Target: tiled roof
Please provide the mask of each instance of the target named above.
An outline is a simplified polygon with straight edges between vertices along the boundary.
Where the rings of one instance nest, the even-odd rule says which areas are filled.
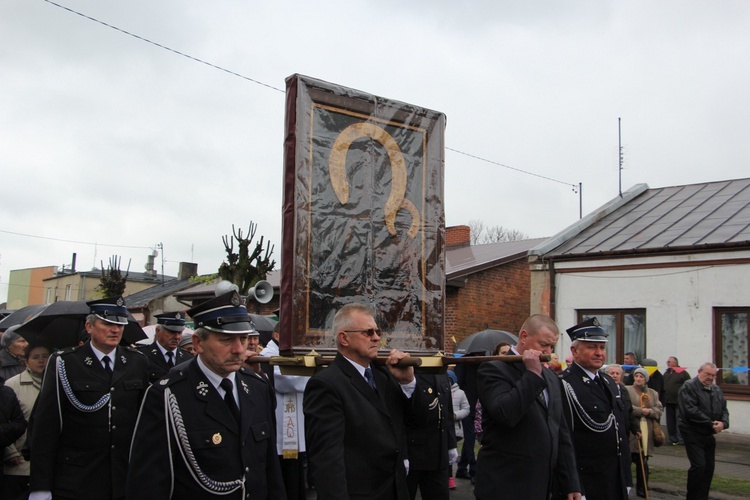
[[[553,256],[585,256],[660,252],[681,250],[716,249],[740,246],[750,246],[750,179],[733,180],[651,189],[641,187],[630,193],[629,199],[616,198],[578,223],[571,226],[533,250],[530,254]]]
[[[180,280],[176,279],[172,279],[156,285],[124,297],[127,308],[145,307],[152,300],[161,297],[173,295],[175,293],[198,285],[200,283],[186,279]]]
[[[446,280],[450,280],[464,277],[470,274],[503,264],[521,258],[525,258],[529,250],[547,239],[544,238],[466,246],[446,250]]]

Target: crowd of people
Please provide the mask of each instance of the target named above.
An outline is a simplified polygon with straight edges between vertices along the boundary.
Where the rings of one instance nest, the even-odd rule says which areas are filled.
[[[187,310],[196,327],[193,335],[184,335],[186,316],[180,313],[158,314],[153,343],[135,348],[120,345],[128,314],[121,297],[92,301],[80,345],[53,352],[51,346],[26,343],[13,326],[2,334],[0,357],[4,382],[0,387],[0,444],[5,448],[1,499],[65,499],[182,498],[305,499],[308,488],[315,488],[317,498],[408,499],[448,499],[459,478],[471,479],[476,499],[509,498],[626,499],[632,486],[638,496],[648,496],[649,458],[664,438],[659,422],[666,407],[669,444],[684,445],[691,465],[688,475],[688,498],[707,498],[714,470],[715,435],[730,426],[726,403],[715,381],[717,366],[704,362],[694,379],[670,356],[663,376],[652,359],[638,362],[634,353],[626,353],[624,365],[606,364],[608,335],[594,317],[567,330],[572,350],[565,370],[554,351],[561,335],[557,324],[546,315],[532,315],[521,325],[516,345],[502,343],[490,354],[520,356],[521,362],[494,361],[460,365],[446,374],[415,373],[409,354],[393,349],[385,360],[378,358],[382,335],[373,308],[355,301],[339,309],[330,327],[338,352],[331,365],[312,376],[284,375],[277,366],[253,362],[253,357],[279,355],[278,329],[266,347],[258,345],[259,337],[237,292],[231,291]],[[475,440],[482,445],[474,456]]]

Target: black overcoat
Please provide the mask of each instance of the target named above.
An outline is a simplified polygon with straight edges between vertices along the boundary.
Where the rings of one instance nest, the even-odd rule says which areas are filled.
[[[628,439],[626,434],[629,419],[624,414],[623,406],[618,399],[623,397],[619,392],[614,381],[609,375],[599,372],[603,382],[603,387],[598,386],[579,365],[573,363],[560,375],[565,399],[565,416],[572,433],[582,494],[586,495],[587,500],[606,500],[627,499],[627,472],[631,461]],[[608,428],[600,433],[591,429],[600,425]]]
[[[82,499],[122,498],[125,494],[125,481],[128,468],[128,454],[140,404],[148,384],[148,362],[143,354],[134,349],[120,346],[114,351],[116,359],[111,379],[93,352],[89,343],[54,353],[49,359],[40,393],[34,409],[31,443],[31,464],[30,491],[52,491],[53,496]],[[97,402],[108,395],[109,401],[93,412]]]
[[[378,393],[374,392],[353,365],[339,353],[332,364],[312,377],[306,386],[303,405],[305,417],[306,443],[309,465],[319,499],[332,500],[338,499],[403,500],[408,498],[408,489],[405,478],[405,418],[427,410],[419,391],[415,391],[411,399],[405,397],[397,381],[382,367],[372,367]],[[424,422],[426,416],[423,412],[421,418],[416,418],[415,422]]]
[[[137,349],[145,355],[149,362],[149,380],[152,384],[163,377],[170,369],[161,351],[157,346],[155,341],[151,344],[137,347]],[[184,362],[188,361],[194,357],[191,354],[183,349],[177,348],[175,351],[175,359],[174,364],[175,366]]]
[[[187,363],[177,366],[148,390],[144,399],[133,441],[127,487],[127,498],[194,499],[224,498],[228,499],[273,500],[286,498],[275,441],[274,411],[267,382],[243,366],[236,374],[241,423],[237,423],[223,399],[202,372],[195,358]],[[219,497],[211,489],[216,482],[231,483],[244,477],[244,487],[237,488],[233,493]],[[205,482],[196,478],[204,477]]]
[[[478,499],[498,498],[499,491],[504,499],[546,499],[552,491],[554,480],[565,493],[580,491],[571,436],[563,412],[563,401],[560,382],[556,374],[543,367],[542,378],[527,370],[522,363],[508,363],[496,361],[481,364],[478,374],[479,399],[482,404],[483,432],[482,446],[478,455],[475,494]],[[548,402],[544,397],[544,388],[548,391]]]

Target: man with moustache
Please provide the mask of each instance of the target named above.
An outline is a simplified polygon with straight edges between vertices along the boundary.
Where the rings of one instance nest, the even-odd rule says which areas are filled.
[[[121,296],[88,302],[90,313],[86,319],[85,328],[91,339],[82,345],[57,352],[50,357],[32,419],[34,423],[31,441],[31,470],[30,483],[31,499],[86,499],[95,500],[124,498],[129,449],[141,401],[148,384],[148,362],[143,354],[133,348],[119,346],[128,314]]]
[[[606,359],[607,334],[594,317],[566,330],[572,341],[571,350],[574,362],[560,375],[565,399],[565,416],[572,433],[582,494],[589,500],[608,500],[627,499],[627,480],[630,463],[630,451],[626,431],[628,419],[618,398],[622,397],[611,377],[599,371]]]
[[[154,383],[176,365],[191,359],[191,355],[179,347],[181,340],[182,332],[185,328],[185,318],[180,312],[164,313],[155,315],[157,322],[153,344],[138,347],[138,350],[145,354],[149,361],[149,382]]]
[[[563,414],[564,409],[560,383],[556,374],[541,364],[540,355],[550,355],[559,338],[559,330],[553,319],[537,313],[526,320],[518,334],[519,342],[506,354],[523,356],[523,363],[490,362],[481,364],[478,373],[479,400],[482,404],[484,434],[478,456],[475,495],[478,500],[498,498],[515,499],[549,498],[555,481],[558,490],[564,493],[567,499],[581,499],[581,493],[570,432]]]
[[[198,356],[172,370],[147,391],[133,438],[127,486],[128,498],[138,499],[145,498],[207,499],[220,497],[230,499],[273,500],[286,498],[276,451],[273,407],[267,383],[242,366],[245,359],[249,333],[253,330],[248,313],[236,291],[231,291],[192,308],[188,312],[195,322],[194,346]]]

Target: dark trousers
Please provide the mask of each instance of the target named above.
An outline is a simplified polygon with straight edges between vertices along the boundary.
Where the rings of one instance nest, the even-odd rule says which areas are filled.
[[[715,457],[716,441],[714,436],[692,432],[682,427],[681,431],[690,465],[688,473],[687,490],[686,500],[707,500],[714,472],[715,464]]]
[[[419,489],[422,499],[449,500],[450,496],[448,485],[449,471],[449,467],[439,470],[414,470],[410,469],[407,479],[409,493],[411,500],[416,498],[417,489]]]
[[[631,453],[632,463],[635,464],[636,470],[636,491],[639,496],[645,497],[645,491],[647,491],[649,474],[648,458],[637,452],[635,453]],[[643,476],[645,471],[645,477]]]
[[[666,412],[667,426],[670,442],[675,443],[682,441],[682,438],[677,424],[678,404],[667,403],[666,406]]]
[[[475,441],[474,414],[470,414],[462,420],[462,425],[464,433],[464,440],[457,466],[457,471],[456,475],[459,476],[463,473],[468,473],[471,477],[475,477],[476,473],[476,459],[474,451]]]
[[[305,467],[306,453],[300,453],[297,459],[285,459],[279,455],[282,475],[287,495],[288,500],[306,500],[305,471]]]
[[[2,487],[2,494],[0,498],[8,500],[19,500],[28,498],[29,476],[5,475],[3,479],[4,483]]]

